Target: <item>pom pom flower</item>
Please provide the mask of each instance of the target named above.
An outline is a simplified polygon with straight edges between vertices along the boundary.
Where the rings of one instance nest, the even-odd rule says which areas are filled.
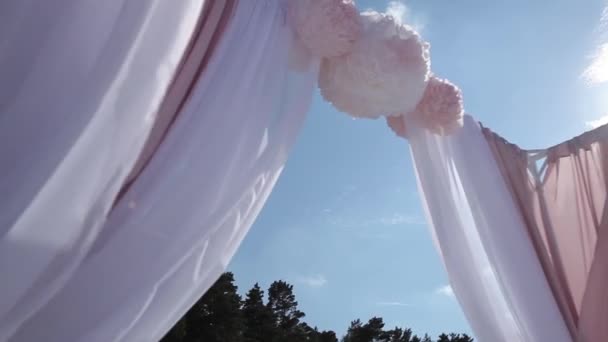
[[[405,121],[406,118],[403,116],[389,116],[387,117],[386,118],[387,124],[397,136],[407,139],[407,133]]]
[[[318,57],[336,57],[350,52],[356,41],[360,37],[362,25],[358,12],[352,0],[290,0],[288,7],[288,17],[293,26],[295,32],[304,45],[310,50],[312,54]]]
[[[338,109],[355,117],[368,118],[377,118],[383,115],[392,115],[411,112],[422,97],[430,74],[429,47],[412,28],[397,23],[392,17],[375,12],[366,12],[361,14],[363,29],[360,39],[356,41],[352,51],[345,55],[323,59],[319,79],[319,85],[322,95]]]
[[[429,81],[422,99],[418,104],[412,116],[426,128],[436,134],[443,135],[447,135],[452,133],[463,124],[463,113],[464,115],[462,96],[460,89],[448,81],[433,76]]]

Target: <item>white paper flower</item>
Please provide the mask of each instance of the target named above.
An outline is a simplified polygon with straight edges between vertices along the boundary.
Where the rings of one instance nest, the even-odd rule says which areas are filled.
[[[290,0],[288,10],[288,17],[295,31],[305,46],[310,50],[313,55],[320,57],[335,57],[350,52],[356,40],[360,37],[362,25],[358,12],[352,0]]]
[[[392,116],[412,111],[421,99],[429,77],[429,47],[412,28],[397,23],[392,17],[375,12],[366,12],[361,14],[363,26],[362,36],[355,44],[352,52],[342,56],[323,59],[319,77],[319,85],[322,95],[338,109],[355,117],[374,118],[384,115]]]

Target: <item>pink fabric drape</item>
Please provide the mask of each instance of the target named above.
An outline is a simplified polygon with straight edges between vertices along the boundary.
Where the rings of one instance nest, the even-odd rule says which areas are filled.
[[[151,160],[168,133],[171,127],[179,116],[180,112],[190,97],[195,84],[200,80],[207,64],[219,42],[222,35],[233,14],[239,0],[205,0],[197,25],[176,72],[154,119],[154,124],[136,163],[133,167],[115,199],[114,206],[127,192]],[[110,226],[101,231],[90,252],[93,253],[100,249],[115,232],[115,228]]]
[[[130,172],[115,200],[114,205],[123,197],[153,157],[166,136],[172,125],[179,116],[180,112],[190,97],[194,86],[201,77],[208,62],[234,12],[239,0],[206,0],[198,21],[197,26],[190,40],[177,70],[154,119],[154,124],[136,163]],[[100,249],[110,236],[115,233],[113,227],[106,227],[100,234],[91,251],[92,253]]]
[[[123,194],[148,163],[163,140],[172,124],[178,116],[181,109],[189,97],[194,85],[199,79],[213,52],[233,12],[237,0],[207,0],[196,29],[184,56],[181,64],[156,116],[154,125],[142,152],[136,164],[130,174],[121,192]]]
[[[485,128],[484,133],[522,215],[544,271],[563,316],[574,340],[582,342],[597,342],[608,341],[608,325],[604,322],[608,314],[608,250],[606,197],[608,185],[608,125],[594,130],[541,152],[528,152],[517,147]],[[538,164],[544,159],[545,164],[539,168]],[[540,158],[534,155],[540,153]]]

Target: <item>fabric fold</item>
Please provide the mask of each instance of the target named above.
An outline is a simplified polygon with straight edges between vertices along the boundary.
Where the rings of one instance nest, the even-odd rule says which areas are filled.
[[[201,75],[220,39],[233,12],[237,0],[207,0],[197,28],[185,53],[182,61],[157,113],[152,129],[138,160],[120,192],[125,193],[129,186],[147,164],[166,135],[170,127],[190,96],[196,82],[200,79]]]
[[[510,143],[488,129],[483,130],[486,139],[492,148],[493,155],[499,166],[510,192],[525,220],[528,233],[543,268],[544,275],[550,284],[552,293],[559,305],[561,313],[569,328],[573,340],[584,342],[608,341],[608,330],[599,317],[608,317],[608,299],[605,290],[608,286],[608,277],[606,261],[607,247],[605,240],[607,220],[606,198],[608,183],[608,126],[603,126],[545,150],[537,151],[525,151]]]
[[[464,119],[464,127],[452,135],[445,137],[435,135],[410,122],[408,133],[412,157],[414,161],[419,188],[431,227],[455,294],[479,341],[537,341],[570,342],[570,336],[550,289],[525,226],[523,218],[515,204],[479,126],[468,114]]]
[[[290,28],[285,21],[283,1],[237,1],[232,16],[200,76],[194,81],[192,90],[149,161],[114,205],[103,227],[106,232],[56,295],[18,329],[11,341],[150,341],[159,340],[171,327],[212,284],[226,267],[269,195],[282,170],[289,151],[304,121],[317,79],[319,60],[307,56],[308,63],[297,70],[290,69],[289,60],[296,43]]]
[[[66,283],[82,262],[105,223],[107,215],[120,188],[137,159],[151,129],[153,119],[168,88],[190,38],[203,5],[203,0],[185,0],[175,4],[160,0],[137,2],[120,0],[86,1],[60,0],[51,2],[34,0],[10,1],[0,3],[0,50],[0,63],[6,72],[0,80],[0,191],[8,197],[0,203],[0,272],[3,276],[0,285],[0,340],[7,340],[17,328],[49,301]]]

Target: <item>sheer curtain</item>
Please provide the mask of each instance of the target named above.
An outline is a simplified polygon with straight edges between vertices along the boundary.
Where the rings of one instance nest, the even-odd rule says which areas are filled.
[[[198,23],[173,80],[158,110],[153,126],[146,143],[136,163],[122,189],[121,194],[125,192],[133,181],[140,173],[155,153],[178,115],[193,91],[194,85],[201,78],[208,63],[224,33],[226,26],[232,18],[233,11],[237,0],[206,0],[204,8],[199,18]]]
[[[483,131],[512,194],[525,219],[526,225],[546,277],[560,306],[562,314],[573,336],[580,342],[608,340],[608,327],[604,322],[608,314],[608,297],[606,293],[608,282],[608,240],[606,230],[608,223],[607,197],[608,181],[608,125],[595,129],[545,150],[531,152],[520,149],[486,128]]]
[[[479,126],[470,116],[465,116],[464,127],[452,136],[444,137],[437,136],[414,125],[408,128],[409,141],[417,175],[419,188],[431,228],[455,294],[478,339],[485,342],[539,341],[566,342],[572,340],[550,290],[520,214],[517,209]]]
[[[318,60],[310,58],[296,70],[289,69],[292,48],[295,43],[286,22],[282,1],[238,1],[234,14],[202,78],[197,83],[191,96],[148,164],[113,209],[105,224],[102,238],[96,240],[92,250],[64,287],[13,335],[14,341],[157,341],[221,274],[264,203],[279,175],[309,106],[317,76]]]
[[[154,116],[187,44],[203,5],[203,0],[186,0],[175,3],[162,0],[138,1],[117,0],[99,1],[60,0],[56,1],[9,0],[0,2],[0,120],[0,191],[4,196],[0,206],[0,340],[4,340],[59,289],[84,257],[102,226],[115,196],[137,157],[148,135]]]

